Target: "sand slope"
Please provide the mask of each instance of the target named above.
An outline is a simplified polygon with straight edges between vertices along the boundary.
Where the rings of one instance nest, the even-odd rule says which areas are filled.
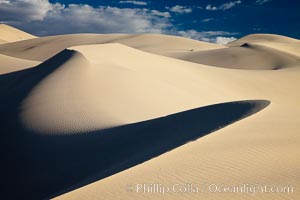
[[[1,193],[5,198],[16,199],[24,198],[39,199],[53,197],[60,199],[264,199],[299,199],[300,195],[298,189],[291,193],[264,193],[255,195],[224,193],[176,193],[162,194],[127,192],[126,186],[142,183],[159,183],[165,185],[193,183],[197,184],[210,183],[232,185],[260,183],[258,184],[299,186],[299,153],[300,107],[299,81],[300,70],[297,55],[300,49],[293,39],[285,38],[287,41],[282,49],[283,41],[273,40],[272,45],[263,39],[257,42],[247,41],[245,46],[230,44],[228,48],[169,36],[147,35],[66,35],[40,38],[0,45],[1,73],[0,78],[1,148],[3,164],[0,171],[5,185],[1,187]],[[215,62],[210,65],[198,64],[204,61]],[[273,69],[279,65],[281,70],[255,70],[258,69]],[[190,52],[191,45],[196,50]]]
[[[6,43],[6,41],[1,39],[0,40],[0,44]]]
[[[0,44],[5,43],[14,42],[22,40],[33,39],[31,38],[36,38],[36,36],[34,36],[25,32],[10,26],[4,24],[0,24]]]
[[[299,94],[295,93],[299,84],[299,67],[284,70],[268,71],[248,71],[214,68],[172,60],[185,68],[178,69],[174,63],[169,58],[170,67],[160,59],[161,66],[154,62],[158,59],[151,58],[152,67],[144,67],[145,64],[137,64],[146,59],[133,59],[129,56],[125,58],[121,52],[114,50],[120,59],[114,61],[120,67],[125,59],[132,70],[144,70],[148,76],[154,75],[158,79],[164,78],[172,85],[177,88],[183,89],[194,96],[197,101],[205,104],[209,102],[224,101],[228,99],[244,99],[255,98],[271,100],[272,104],[265,110],[253,117],[221,130],[214,135],[210,135],[204,139],[187,145],[183,148],[177,149],[156,159],[133,168],[60,197],[59,199],[78,199],[82,198],[95,199],[102,197],[109,199],[148,199],[150,195],[152,199],[160,199],[162,195],[155,195],[127,192],[125,188],[129,184],[161,182],[163,184],[182,183],[191,182],[196,183],[203,182],[214,183],[235,184],[259,182],[263,184],[298,185],[299,181],[295,168],[300,165],[296,158],[300,149],[296,145],[300,138],[296,135],[300,122],[297,116],[300,111],[296,106],[300,98]],[[94,46],[74,47],[89,59],[96,63],[112,54],[111,50],[99,55]],[[233,194],[215,194],[205,193],[200,196],[207,199],[249,199],[254,197],[248,194],[237,195]],[[279,199],[285,198],[296,199],[300,194],[296,192],[292,194],[264,194],[255,196],[256,199],[266,198]],[[193,199],[198,198],[199,194],[168,194],[163,198],[170,199]],[[258,64],[255,60],[251,59],[252,64]],[[192,76],[197,75],[198,79]],[[183,102],[177,104],[182,105]],[[113,187],[117,185],[121,187]]]
[[[31,67],[33,67],[39,64],[41,62],[27,60],[21,59],[0,54],[0,74],[4,74],[7,73],[24,69]]]
[[[65,50],[43,63],[16,79],[14,84],[19,85],[19,79],[24,80],[21,85],[15,93],[17,94],[26,89],[21,86],[27,86],[38,77],[42,78],[37,85],[33,85],[20,107],[20,114],[21,120],[26,127],[40,134],[67,134],[85,132],[104,129],[112,127],[151,119],[197,107],[203,105],[222,102],[216,98],[218,94],[224,93],[223,89],[218,88],[217,74],[214,82],[210,80],[214,72],[209,70],[208,66],[203,66],[205,70],[201,70],[197,64],[181,62],[176,60],[147,53],[119,44],[104,44],[73,47],[69,48],[76,51]],[[204,97],[196,91],[205,91],[209,88],[215,90],[216,94],[209,94]],[[117,60],[111,55],[119,55]],[[202,83],[196,86],[194,82]],[[149,64],[146,60],[153,60]],[[111,87],[107,91],[107,86]],[[227,97],[223,100],[231,99]]]
[[[259,111],[270,103],[266,101],[253,101],[235,102],[217,105],[177,114],[166,118],[161,117],[200,106],[195,97],[182,89],[171,86],[167,81],[175,82],[180,72],[183,79],[200,79],[192,73],[197,68],[192,64],[185,66],[178,65],[176,60],[147,53],[119,44],[106,44],[74,47],[70,50],[64,50],[48,60],[35,67],[12,73],[5,74],[0,77],[2,97],[0,107],[3,116],[2,141],[10,141],[0,145],[6,152],[4,159],[7,166],[2,166],[3,171],[14,173],[13,177],[4,175],[7,184],[5,196],[9,194],[11,198],[19,198],[24,195],[33,199],[45,198],[62,192],[75,185],[81,185],[87,178],[97,180],[125,169],[179,146],[192,139],[196,139],[213,131]],[[107,54],[117,53],[120,57],[126,56],[128,63],[122,64]],[[166,65],[160,77],[151,78],[159,69],[158,62]],[[180,125],[175,132],[168,128],[175,123]],[[14,187],[21,188],[19,193],[11,194]],[[144,58],[157,61],[145,65]],[[169,77],[167,73],[172,66],[174,76]],[[198,119],[203,117],[201,126],[195,126]],[[132,125],[115,129],[107,129],[127,124]],[[135,143],[144,144],[133,149],[126,147],[134,147]],[[154,120],[137,124],[132,123],[158,118]],[[121,145],[125,148],[120,152],[115,150]],[[219,113],[223,113],[225,117],[215,118]],[[93,166],[86,169],[87,161]],[[58,169],[53,161],[60,163]],[[102,57],[94,52],[103,52]],[[131,143],[139,137],[141,141]],[[182,133],[188,130],[189,136]],[[120,140],[125,143],[113,143]],[[186,87],[192,84],[188,81]],[[111,90],[106,90],[109,84]],[[23,166],[22,171],[17,167]],[[97,174],[98,179],[92,178]],[[157,98],[149,101],[153,96]],[[178,101],[185,102],[179,105]],[[138,57],[143,59],[131,59]],[[20,152],[19,156],[14,154]],[[162,135],[167,135],[160,139]],[[17,147],[13,146],[15,142]]]

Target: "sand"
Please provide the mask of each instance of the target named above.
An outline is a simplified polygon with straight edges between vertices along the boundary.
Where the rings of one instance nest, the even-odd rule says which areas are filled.
[[[229,44],[227,45],[230,46],[240,46],[244,44],[245,43],[251,44],[251,43],[263,45],[267,47],[270,47],[277,50],[295,55],[300,56],[299,48],[300,42],[299,40],[292,38],[287,37],[285,36],[269,34],[253,34],[244,37]]]
[[[36,38],[36,36],[32,35],[20,30],[13,27],[9,26],[5,24],[0,24],[0,44],[13,42],[30,39]]]
[[[174,53],[173,56],[177,58],[192,62],[214,66],[219,67],[237,69],[260,70],[275,70],[292,67],[299,66],[300,62],[299,57],[288,52],[283,52],[265,45],[257,44],[251,44],[245,43],[241,46],[214,50],[204,51],[192,52],[184,54],[178,54]],[[253,64],[253,59],[257,63]]]
[[[7,56],[0,54],[0,61],[1,65],[0,70],[0,74],[5,74],[11,72],[17,71],[28,68],[33,67],[39,64],[41,62],[28,60],[21,59],[14,57]]]
[[[20,58],[39,61],[45,61],[66,48],[73,46],[93,44],[119,43],[145,51],[161,55],[168,55],[174,52],[189,52],[193,49],[198,51],[203,50],[226,48],[225,46],[203,42],[175,36],[148,34],[142,35],[138,34],[134,35],[118,34],[108,34],[104,35],[98,34],[74,34],[72,35],[63,35],[46,37],[38,38],[34,40],[29,40],[17,42],[10,44],[5,44],[0,46],[0,53],[3,54]]]
[[[0,87],[1,133],[1,150],[4,154],[3,159],[2,176],[6,185],[2,187],[4,197],[17,198],[27,197],[34,199],[55,197],[59,199],[162,199],[272,199],[298,199],[300,195],[298,188],[300,181],[299,166],[300,138],[298,132],[300,128],[299,107],[300,96],[298,92],[300,71],[299,60],[300,49],[298,40],[276,35],[250,35],[225,46],[216,45],[173,36],[155,35],[118,35],[77,34],[37,38],[0,45],[1,63]],[[294,186],[294,193],[261,193],[256,195],[212,192],[184,193],[136,193],[134,185],[157,183],[168,185],[192,183],[198,185],[205,183],[229,185],[249,184],[286,185]],[[133,187],[133,191],[127,191],[128,184]]]

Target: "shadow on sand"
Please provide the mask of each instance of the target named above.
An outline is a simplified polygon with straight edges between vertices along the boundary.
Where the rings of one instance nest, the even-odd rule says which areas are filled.
[[[76,135],[62,136],[41,136],[28,132],[20,127],[5,134],[1,134],[1,141],[7,141],[7,134],[13,135],[14,141],[8,141],[8,147],[2,151],[6,153],[1,172],[4,172],[2,181],[6,184],[1,187],[2,193],[11,198],[18,199],[41,199],[58,195],[111,175],[136,165],[210,133],[257,112],[267,106],[270,102],[263,100],[255,100],[253,101],[246,101],[232,102],[208,106],[195,109],[152,120],[109,129]]]
[[[74,52],[70,51],[64,51],[36,68],[29,69],[0,76],[0,88],[1,94],[0,101],[1,123],[0,145],[1,157],[1,198],[6,199],[43,199],[55,196],[101,179],[136,165],[210,133],[253,114],[268,106],[271,102],[264,100],[255,100],[231,102],[202,107],[151,120],[109,129],[73,135],[51,136],[35,134],[25,129],[19,122],[19,107],[22,101],[34,86],[50,73],[73,56]],[[44,69],[40,70],[44,66],[49,66]]]

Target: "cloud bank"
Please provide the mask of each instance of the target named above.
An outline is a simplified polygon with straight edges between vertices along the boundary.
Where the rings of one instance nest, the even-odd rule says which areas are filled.
[[[64,5],[59,3],[51,3],[47,0],[0,0],[0,22],[14,26],[28,32],[39,36],[74,33],[159,33],[177,35],[210,42],[224,43],[225,37],[232,36],[232,33],[221,31],[213,31],[199,32],[195,30],[179,30],[172,24],[171,13],[190,13],[193,9],[183,6],[176,5],[168,9],[169,12],[164,12],[157,10],[142,8],[122,8],[106,6],[93,7],[89,5],[75,4]],[[125,2],[135,4],[142,1],[127,1]],[[144,3],[138,3],[140,6]],[[218,39],[216,37],[224,37]]]
[[[232,35],[236,35],[239,33],[235,33],[223,31],[203,31],[199,32],[195,30],[189,30],[185,31],[180,31],[177,33],[181,36],[190,38],[207,42],[210,42],[224,45],[232,41],[236,40],[236,38],[231,36]]]
[[[16,26],[34,34],[41,35],[48,35],[85,32],[102,33],[140,33],[144,32],[161,33],[171,25],[168,19],[171,15],[167,12],[162,12],[155,10],[151,10],[143,8],[120,8],[107,6],[103,6],[95,8],[88,5],[74,4],[70,4],[67,6],[58,3],[54,4],[49,3],[48,0],[16,0],[12,1],[0,1],[0,21],[3,23],[7,23]]]

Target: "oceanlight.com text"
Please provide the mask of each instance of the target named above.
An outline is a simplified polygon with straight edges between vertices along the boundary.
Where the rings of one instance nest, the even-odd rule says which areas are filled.
[[[247,183],[231,185],[227,184],[211,183],[203,183],[201,184],[185,183],[163,184],[159,183],[139,183],[126,186],[126,190],[129,192],[141,193],[158,194],[164,195],[168,193],[215,193],[215,194],[222,193],[245,194],[252,195],[252,196],[264,193],[288,193],[286,194],[294,193],[294,187],[289,185],[279,185],[257,184],[249,184]]]

